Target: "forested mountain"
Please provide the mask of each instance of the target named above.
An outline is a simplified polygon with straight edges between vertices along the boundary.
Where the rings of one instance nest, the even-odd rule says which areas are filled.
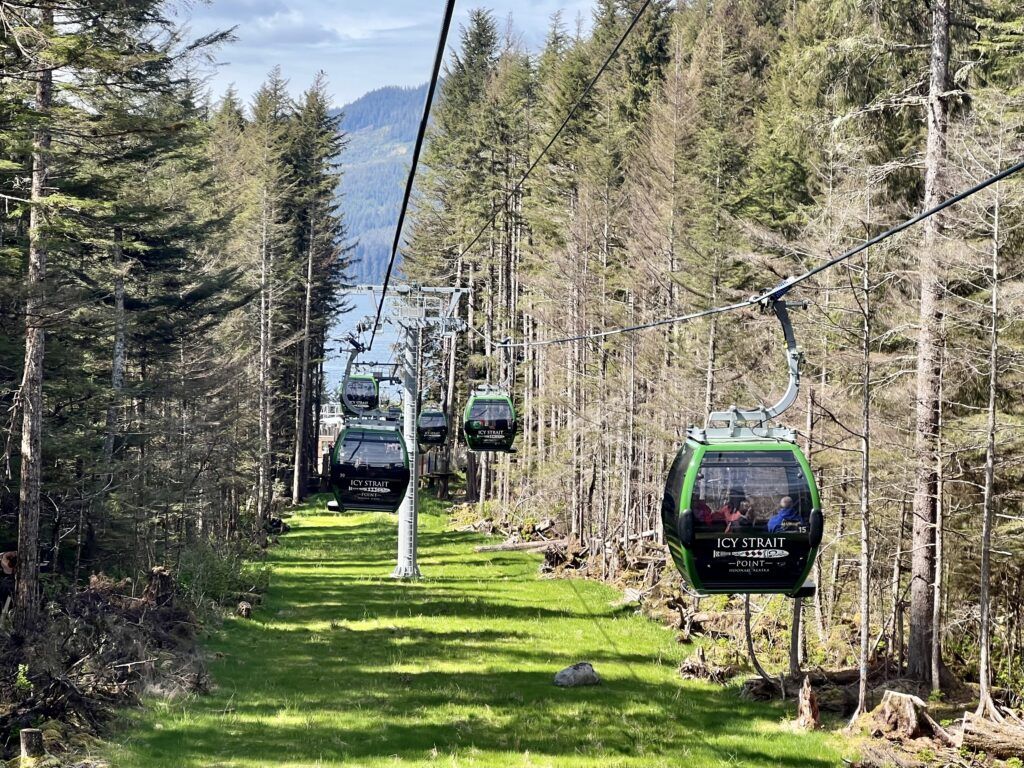
[[[781,334],[770,317],[736,312],[630,334],[586,339],[592,332],[667,318],[740,300],[807,269],[1024,156],[1024,17],[1016,4],[977,4],[763,0],[654,2],[612,64],[522,189],[516,183],[563,119],[641,2],[597,0],[592,34],[580,38],[556,20],[540,53],[526,51],[483,10],[472,14],[436,107],[406,272],[424,283],[456,281],[470,292],[462,311],[474,330],[445,345],[430,374],[455,414],[479,381],[510,388],[521,412],[519,456],[469,455],[466,477],[470,496],[516,531],[549,514],[570,539],[570,562],[601,578],[642,574],[649,584],[664,571],[650,559],[664,540],[659,513],[666,473],[688,424],[702,426],[709,409],[774,401],[785,384]],[[811,304],[795,321],[806,360],[802,403],[786,414],[817,468],[827,520],[824,549],[814,573],[818,585],[799,652],[819,664],[876,663],[880,655],[900,673],[938,688],[947,672],[1022,690],[1024,474],[1024,334],[1020,264],[1024,218],[1024,180],[1015,178],[829,272],[789,296]],[[526,347],[498,347],[507,338]]]
[[[339,203],[345,217],[349,235],[354,245],[351,254],[353,280],[362,283],[378,283],[382,281],[390,251],[413,146],[426,92],[426,85],[416,88],[385,87],[368,93],[340,110],[342,130],[345,134],[344,172],[339,189]]]

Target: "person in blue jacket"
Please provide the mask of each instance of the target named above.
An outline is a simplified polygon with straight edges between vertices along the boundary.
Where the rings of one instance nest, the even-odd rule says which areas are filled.
[[[779,508],[777,512],[771,517],[768,523],[768,531],[774,533],[794,526],[789,524],[801,525],[804,522],[797,509],[794,507],[792,498],[789,496],[784,496],[780,501]]]

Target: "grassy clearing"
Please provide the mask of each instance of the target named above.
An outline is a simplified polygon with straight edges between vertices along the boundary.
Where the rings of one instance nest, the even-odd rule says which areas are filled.
[[[115,768],[374,766],[413,765],[450,766],[833,766],[839,763],[834,736],[794,733],[787,723],[789,709],[743,702],[731,691],[681,680],[674,669],[685,653],[667,629],[612,605],[618,593],[595,582],[537,579],[537,556],[514,553],[473,554],[480,537],[445,531],[442,517],[428,514],[421,517],[421,567],[427,578],[413,584],[389,580],[396,544],[395,518],[387,515],[334,516],[310,508],[292,519],[293,530],[272,554],[274,571],[270,596],[251,621],[232,619],[207,644],[222,656],[212,669],[218,686],[215,694],[177,703],[151,702],[145,711],[135,714],[107,755]],[[596,688],[561,690],[550,682],[557,669],[580,660],[591,660],[606,682]]]

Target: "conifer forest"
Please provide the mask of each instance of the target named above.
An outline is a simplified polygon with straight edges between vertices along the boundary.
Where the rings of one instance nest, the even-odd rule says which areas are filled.
[[[764,741],[762,754],[711,749],[695,765],[1021,765],[1024,742],[1024,173],[986,180],[1024,161],[1024,6],[1010,0],[595,0],[582,16],[556,11],[537,41],[502,11],[467,4],[448,38],[418,164],[408,153],[425,91],[396,91],[383,106],[360,102],[351,130],[362,129],[347,181],[349,138],[333,89],[345,65],[298,84],[269,56],[256,92],[211,89],[209,73],[236,45],[235,29],[195,35],[174,0],[0,0],[0,718],[0,756],[31,760],[37,731],[53,765],[416,765],[440,758],[452,765],[682,765],[681,743],[719,732]],[[785,295],[801,360],[799,397],[778,422],[792,428],[824,521],[806,592],[707,594],[677,568],[675,505],[665,487],[690,427],[704,427],[709,413],[774,403],[786,388],[786,346],[771,304],[750,299],[804,275]],[[421,326],[413,413],[440,410],[450,428],[434,449],[403,440],[420,509],[422,582],[392,581],[397,516],[326,508],[347,426],[336,429],[347,356],[403,360],[379,340],[363,355],[373,321],[354,308],[353,284],[458,287],[455,333]],[[471,647],[495,676],[503,643],[473,629],[483,617],[522,639],[585,594],[596,631],[563,627],[570,659],[537,639],[497,682],[436,682],[445,704],[410,698],[424,733],[400,731],[396,712],[371,708],[451,669]],[[265,685],[297,685],[306,667],[275,675],[261,658],[322,653],[332,642],[331,663],[388,667],[399,681],[373,699],[371,677],[338,697],[378,726],[326,719],[306,734],[288,719],[338,682],[311,683],[286,704],[255,707]],[[478,388],[506,394],[518,425],[514,452],[466,448]],[[766,721],[671,721],[675,736],[641,736],[641,702],[674,719],[669,689],[696,711],[704,699]],[[579,710],[553,711],[550,674],[590,660],[602,677]],[[807,273],[974,186],[965,198],[811,275]],[[411,199],[394,270],[385,272],[402,189],[412,171]],[[545,686],[473,704],[473,690],[514,688],[535,662]],[[371,143],[379,134],[404,165],[377,166]],[[218,743],[211,732],[240,727],[250,750]],[[631,652],[632,666],[670,665],[664,678],[617,668]],[[565,753],[559,738],[575,724],[592,734]],[[434,666],[427,649],[447,630],[454,638]],[[437,615],[422,637],[400,617]],[[197,704],[154,704],[172,687]],[[257,629],[290,633],[263,647]],[[695,490],[715,470],[689,471]],[[472,712],[490,712],[490,737]]]

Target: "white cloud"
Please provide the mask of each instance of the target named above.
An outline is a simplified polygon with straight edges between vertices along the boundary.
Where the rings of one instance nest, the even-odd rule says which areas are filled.
[[[236,26],[237,42],[225,47],[219,55],[220,65],[212,72],[211,87],[217,94],[233,82],[244,99],[253,93],[273,66],[280,65],[295,95],[305,89],[318,71],[325,70],[337,104],[347,103],[368,91],[384,85],[416,85],[425,81],[429,74],[443,8],[442,0],[293,0],[216,0],[192,7],[190,27],[195,35]],[[581,11],[589,22],[590,0],[493,0],[487,5],[501,24],[510,11],[527,44],[535,47],[543,41],[551,14],[562,8],[564,22],[571,25]],[[460,6],[455,24],[464,24],[475,4]],[[457,26],[448,43],[457,43]]]

